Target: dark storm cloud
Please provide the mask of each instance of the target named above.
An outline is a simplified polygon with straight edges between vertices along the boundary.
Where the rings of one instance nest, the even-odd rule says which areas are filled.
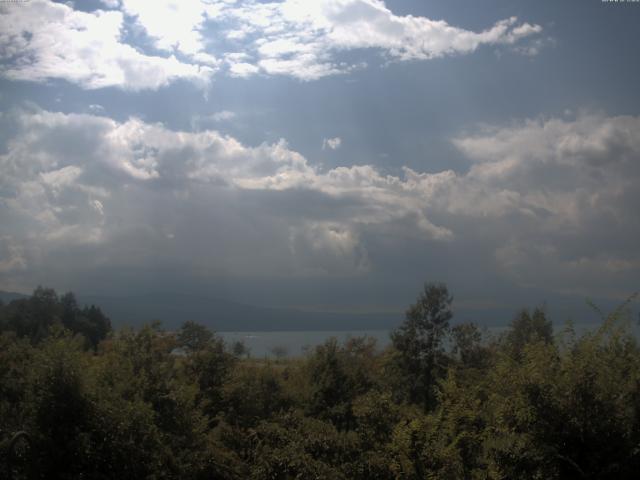
[[[501,276],[523,286],[570,287],[585,293],[601,287],[611,294],[622,294],[626,283],[638,273],[640,259],[627,240],[640,234],[632,203],[640,171],[638,167],[640,119],[636,117],[581,116],[573,120],[533,120],[505,127],[486,128],[452,141],[473,163],[467,172],[418,173],[406,168],[402,177],[385,175],[368,165],[327,169],[316,168],[283,141],[250,147],[214,131],[179,132],[135,119],[119,123],[105,117],[33,111],[13,112],[19,133],[9,141],[9,152],[1,157],[6,191],[16,192],[3,197],[2,209],[4,218],[29,218],[29,224],[8,224],[4,231],[4,269],[9,278],[36,272],[62,268],[61,260],[76,259],[67,272],[118,265],[129,268],[174,268],[198,277],[202,272],[218,275],[305,277],[318,275],[359,277],[371,275],[415,277],[426,273],[458,284],[478,277],[467,272],[482,271],[484,276]],[[603,224],[609,235],[602,235]]]

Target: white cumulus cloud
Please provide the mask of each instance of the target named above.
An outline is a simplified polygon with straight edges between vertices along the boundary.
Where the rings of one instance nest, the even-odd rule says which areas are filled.
[[[519,22],[516,16],[500,20],[485,30],[476,32],[453,26],[444,21],[409,15],[403,16],[394,14],[382,0],[286,0],[282,2],[265,3],[252,1],[244,1],[220,10],[220,17],[230,24],[226,37],[237,42],[252,60],[242,59],[242,65],[253,65],[266,74],[291,76],[304,80],[313,80],[326,76],[346,72],[360,67],[361,63],[346,63],[338,59],[340,53],[349,50],[375,49],[390,60],[426,60],[450,55],[471,53],[482,45],[519,45],[530,37],[536,38],[542,31],[542,26]],[[234,70],[236,63],[233,59],[226,59]],[[247,68],[243,66],[242,71],[247,73]]]
[[[339,149],[342,144],[342,139],[339,137],[336,137],[332,138],[327,138],[323,139],[323,143],[322,148],[323,150],[328,149],[335,150]]]
[[[55,78],[61,78],[87,89],[92,89],[115,86],[130,90],[157,89],[181,77],[205,86],[215,70],[211,66],[188,63],[178,60],[175,55],[163,56],[146,55],[122,40],[124,14],[117,10],[86,12],[75,10],[68,5],[41,0],[34,0],[18,4],[5,3],[0,5],[0,74],[9,79],[41,82]]]
[[[531,55],[543,46],[540,26],[520,21],[515,17],[500,20],[483,31],[476,32],[453,26],[444,21],[409,15],[396,15],[381,0],[288,0],[277,2],[210,0],[162,0],[151,2],[143,0],[109,0],[101,2],[105,9],[88,12],[74,9],[72,3],[59,3],[43,0],[32,0],[28,2],[0,4],[0,46],[1,74],[8,79],[42,82],[59,77],[87,89],[115,86],[130,90],[156,89],[179,79],[187,79],[201,86],[208,85],[213,75],[225,66],[225,73],[233,77],[246,77],[258,74],[291,76],[303,80],[313,80],[366,67],[365,60],[346,61],[340,59],[342,52],[369,49],[377,50],[385,61],[423,60],[473,52],[482,45],[508,45],[510,49]],[[142,33],[144,40],[130,40],[127,31]],[[153,53],[144,54],[146,40],[154,48]],[[228,40],[222,46],[218,42],[221,35]]]

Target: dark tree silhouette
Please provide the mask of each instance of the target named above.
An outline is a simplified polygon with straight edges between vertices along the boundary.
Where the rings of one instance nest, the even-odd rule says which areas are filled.
[[[406,320],[391,336],[393,344],[398,352],[399,367],[407,377],[410,401],[419,402],[427,409],[432,407],[435,399],[434,394],[434,385],[436,380],[442,373],[444,369],[443,357],[444,357],[443,341],[449,332],[449,322],[452,317],[451,306],[453,299],[444,283],[426,283],[415,304],[409,307],[406,313]]]

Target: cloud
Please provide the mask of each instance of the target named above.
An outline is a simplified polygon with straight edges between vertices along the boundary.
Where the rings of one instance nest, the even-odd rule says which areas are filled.
[[[290,246],[292,255],[302,273],[308,275],[322,274],[359,273],[367,273],[371,267],[367,253],[361,243],[357,233],[343,224],[327,222],[308,222],[290,228]]]
[[[0,236],[0,273],[7,274],[11,274],[12,272],[24,270],[27,267],[23,249],[11,236]]]
[[[120,7],[120,0],[100,0],[102,4],[103,4],[108,8],[115,9]]]
[[[640,118],[632,116],[579,115],[575,120],[550,119],[529,121],[506,127],[490,127],[477,134],[457,138],[454,143],[473,163],[466,175],[467,192],[477,192],[479,188],[496,198],[486,213],[519,214],[524,222],[517,228],[503,228],[505,238],[494,252],[499,266],[515,280],[524,285],[546,285],[578,291],[587,284],[597,285],[601,292],[621,290],[621,280],[629,288],[640,272],[637,251],[632,239],[640,235],[640,226],[636,206],[640,200],[637,185],[640,178]],[[473,214],[480,205],[487,206],[474,195],[460,207],[460,211]]]
[[[141,0],[106,0],[101,4],[108,9],[88,12],[73,9],[73,5],[40,0],[17,4],[7,3],[0,5],[0,56],[3,76],[10,79],[42,82],[59,77],[87,89],[118,87],[129,90],[157,89],[179,79],[186,79],[201,87],[209,85],[212,76],[224,66],[228,75],[242,78],[257,74],[290,76],[303,80],[311,80],[364,68],[368,65],[363,59],[352,61],[341,60],[343,52],[370,49],[378,51],[387,61],[426,60],[446,56],[471,53],[482,45],[505,45],[515,51],[529,55],[537,53],[543,45],[540,26],[520,22],[514,17],[499,21],[484,31],[474,32],[423,17],[395,15],[381,0],[289,0],[267,3],[248,0],[237,2],[222,0],[164,0],[152,2]]]
[[[236,118],[237,114],[234,112],[226,110],[216,112],[211,115],[210,116],[211,120],[218,122],[227,121]]]
[[[205,115],[193,115],[191,119],[191,124],[192,130],[198,131],[201,130],[218,126],[221,124],[227,124],[238,118],[238,114],[236,112],[225,110],[224,110]]]
[[[120,123],[104,116],[24,110],[6,114],[3,119],[17,128],[0,159],[0,214],[3,219],[4,269],[24,273],[66,268],[70,257],[79,268],[149,268],[166,262],[166,267],[186,272],[229,272],[233,275],[307,276],[312,275],[347,276],[421,267],[427,260],[431,273],[440,277],[458,264],[462,276],[480,268],[484,276],[497,275],[519,285],[570,288],[583,292],[619,292],[640,274],[636,240],[640,234],[638,182],[640,178],[640,117],[583,115],[573,120],[554,119],[530,120],[506,126],[485,127],[452,140],[470,163],[468,171],[417,172],[406,167],[401,175],[389,175],[368,164],[322,169],[281,141],[250,146],[214,130],[195,132],[176,131],[134,118]]]
[[[24,243],[24,261],[35,270],[59,261],[75,251],[78,264],[88,268],[102,262],[109,265],[138,265],[157,261],[159,255],[188,269],[208,267],[246,274],[319,275],[359,275],[371,268],[365,245],[361,241],[361,233],[373,225],[387,225],[406,218],[416,222],[415,236],[445,242],[452,233],[428,220],[426,198],[406,190],[411,186],[400,178],[384,176],[371,166],[342,167],[322,172],[283,141],[251,147],[211,129],[196,133],[170,130],[160,124],[150,124],[134,117],[123,123],[102,116],[33,110],[14,112],[6,117],[18,130],[0,159],[3,174],[0,186],[0,212],[7,221],[6,233]]]
[[[94,113],[98,114],[104,112],[104,110],[105,110],[103,106],[99,104],[90,104],[88,108],[92,113]]]
[[[205,21],[210,18],[215,18],[219,13],[218,2],[211,2],[196,0],[161,0],[150,2],[143,0],[121,0],[121,10],[127,15],[134,18],[137,25],[143,28],[148,36],[152,39],[154,47],[169,52],[178,52],[215,67],[218,63],[217,59],[206,51],[206,43],[202,31]]]
[[[323,139],[323,143],[322,148],[323,150],[327,149],[336,150],[340,148],[342,143],[342,139],[339,137],[336,137],[332,138],[327,138]]]
[[[515,16],[499,21],[485,31],[475,32],[453,26],[444,21],[421,17],[396,15],[381,0],[287,0],[282,2],[264,3],[249,1],[220,9],[220,18],[229,25],[226,35],[229,40],[237,42],[238,47],[254,61],[227,59],[233,73],[237,64],[243,64],[241,71],[248,75],[247,65],[254,65],[260,72],[272,75],[288,75],[304,80],[314,80],[322,77],[346,72],[362,66],[362,62],[351,63],[338,60],[342,51],[375,49],[391,61],[424,60],[472,52],[482,45],[508,45],[524,49],[526,39],[537,36],[543,31],[539,25],[519,23]],[[530,55],[534,50],[526,50]]]
[[[245,78],[249,77],[260,72],[260,68],[257,66],[250,63],[239,61],[234,60],[234,57],[227,56],[226,58],[229,63],[229,72],[232,77]]]
[[[143,54],[131,45],[123,42],[124,14],[117,10],[88,12],[77,11],[68,5],[40,0],[34,0],[25,3],[0,5],[0,46],[1,74],[8,79],[41,82],[58,78],[77,84],[86,89],[94,89],[113,86],[131,90],[156,89],[166,85],[177,79],[186,79],[202,86],[207,85],[215,69],[211,66],[181,62],[174,54],[167,57]]]

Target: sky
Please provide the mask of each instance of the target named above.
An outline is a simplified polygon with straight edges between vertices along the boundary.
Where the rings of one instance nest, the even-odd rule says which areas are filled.
[[[205,295],[257,305],[335,312],[400,312],[414,300],[424,281],[445,281],[455,298],[454,306],[472,316],[536,305],[566,306],[576,318],[584,313],[584,298],[616,303],[640,288],[640,96],[639,89],[640,2],[483,0],[473,1],[290,0],[270,2],[247,0],[170,0],[0,1],[0,290],[28,292],[40,284],[87,294],[116,295],[157,292]]]

